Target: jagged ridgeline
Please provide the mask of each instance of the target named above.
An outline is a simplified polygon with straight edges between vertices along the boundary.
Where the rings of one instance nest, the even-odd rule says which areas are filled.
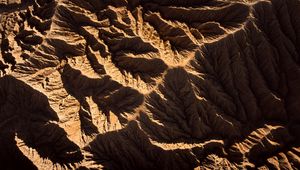
[[[251,0],[247,1],[211,0],[0,0],[0,169],[110,169],[114,170],[127,169],[263,169],[298,169],[300,165],[300,0]]]

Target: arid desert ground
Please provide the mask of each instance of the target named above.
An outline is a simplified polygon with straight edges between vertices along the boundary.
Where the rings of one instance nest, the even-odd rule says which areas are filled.
[[[300,0],[0,0],[0,169],[7,170],[97,169],[118,170],[178,170],[227,169],[300,169]]]

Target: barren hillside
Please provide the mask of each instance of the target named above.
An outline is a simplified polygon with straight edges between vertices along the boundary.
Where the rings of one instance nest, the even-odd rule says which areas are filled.
[[[115,0],[0,0],[0,169],[8,170],[19,169],[40,169],[44,170],[59,169],[157,170],[164,169],[181,170],[198,169],[300,169],[300,0]]]

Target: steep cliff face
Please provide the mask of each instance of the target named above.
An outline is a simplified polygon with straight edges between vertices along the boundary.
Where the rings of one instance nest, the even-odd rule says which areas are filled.
[[[168,169],[235,169],[250,168],[273,169],[295,169],[300,167],[300,4],[299,0],[262,0],[256,1],[194,0],[44,0],[0,0],[0,161],[1,169]]]

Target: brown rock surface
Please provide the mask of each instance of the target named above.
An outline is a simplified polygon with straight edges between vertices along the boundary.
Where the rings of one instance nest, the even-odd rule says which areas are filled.
[[[300,169],[300,0],[294,0],[116,0],[0,0],[0,169],[114,169],[250,169]]]

